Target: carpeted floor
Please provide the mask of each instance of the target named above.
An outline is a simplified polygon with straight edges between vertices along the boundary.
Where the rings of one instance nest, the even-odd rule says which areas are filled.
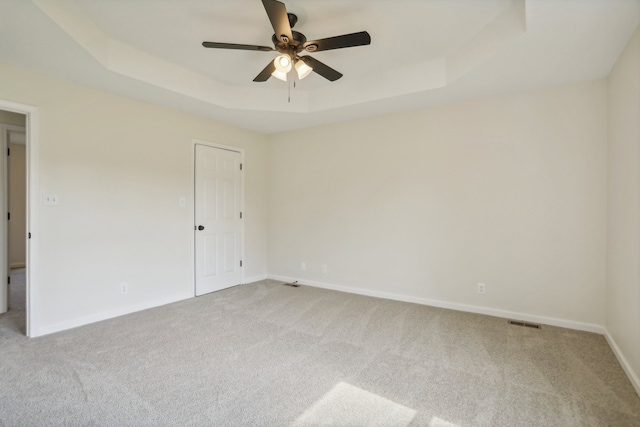
[[[0,317],[0,426],[171,426],[182,425],[233,426],[447,426],[640,426],[640,400],[602,335],[550,327],[537,330],[510,325],[503,319],[306,287],[293,288],[273,281],[263,281],[35,339],[24,338],[24,272],[18,271],[12,276],[11,311]]]

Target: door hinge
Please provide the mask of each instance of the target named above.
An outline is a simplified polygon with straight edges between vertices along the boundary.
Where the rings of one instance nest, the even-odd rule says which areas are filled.
[[[10,156],[10,148],[7,148],[7,156]]]
[[[240,262],[240,267],[244,266],[243,265],[242,259]]]
[[[7,284],[10,284],[11,278],[10,276],[7,277],[8,281],[7,279]]]
[[[240,219],[244,218],[243,217],[243,213],[241,211],[240,213]]]
[[[8,220],[10,220],[10,212],[8,212]]]
[[[28,235],[28,239],[31,239],[31,234],[29,231]]]
[[[244,164],[240,163],[240,170],[243,170],[243,165]]]

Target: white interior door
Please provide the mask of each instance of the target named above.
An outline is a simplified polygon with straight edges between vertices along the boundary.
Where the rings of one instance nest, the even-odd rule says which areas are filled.
[[[196,144],[195,153],[195,294],[200,295],[237,285],[242,283],[242,246],[243,242],[242,227],[242,176],[241,153],[219,148]]]

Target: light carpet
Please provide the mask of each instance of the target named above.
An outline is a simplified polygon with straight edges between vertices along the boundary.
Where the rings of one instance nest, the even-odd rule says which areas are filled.
[[[34,339],[24,337],[24,271],[13,274],[10,312],[0,317],[0,426],[169,426],[182,425],[231,426],[418,426],[441,427],[489,426],[640,426],[640,400],[602,335],[545,326],[540,330],[508,325],[504,319],[301,286],[297,288],[266,280]]]

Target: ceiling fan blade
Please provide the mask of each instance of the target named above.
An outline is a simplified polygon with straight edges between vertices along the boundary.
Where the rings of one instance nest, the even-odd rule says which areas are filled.
[[[304,44],[304,48],[309,52],[330,50],[351,47],[367,45],[371,44],[371,38],[368,32],[362,31],[363,32],[354,33],[317,40],[309,41]]]
[[[341,78],[343,75],[337,71],[314,58],[310,56],[304,56],[299,58],[304,61],[306,64],[312,68],[314,72],[331,81],[335,81]]]
[[[206,48],[212,48],[229,49],[242,50],[265,51],[273,51],[274,49],[270,47],[266,46],[262,46],[241,44],[223,43],[213,42],[208,42],[206,41],[201,44]]]
[[[275,0],[262,0],[265,9],[276,35],[278,40],[287,43],[293,40],[293,37],[286,8],[283,2]],[[287,38],[287,41],[283,40],[283,36]]]
[[[275,70],[275,65],[273,61],[270,61],[268,65],[252,80],[255,82],[263,82],[267,81]]]

